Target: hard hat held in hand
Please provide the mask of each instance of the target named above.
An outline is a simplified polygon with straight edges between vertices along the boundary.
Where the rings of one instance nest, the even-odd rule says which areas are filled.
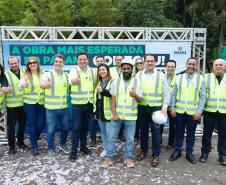
[[[161,125],[165,124],[167,121],[167,116],[166,116],[160,111],[155,111],[154,113],[153,111],[152,117],[152,121],[153,119],[154,123]]]

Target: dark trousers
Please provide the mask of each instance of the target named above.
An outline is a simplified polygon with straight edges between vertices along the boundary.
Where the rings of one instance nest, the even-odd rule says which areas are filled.
[[[169,129],[168,144],[170,145],[174,145],[175,141],[176,128],[175,119],[176,118],[171,117],[170,112],[170,111],[167,112],[169,123]],[[160,128],[161,140],[161,144],[162,142],[162,136],[164,129],[164,125],[161,125]]]
[[[155,124],[152,119],[152,113],[161,109],[161,107],[154,107],[144,106],[140,106],[140,110],[142,114],[141,114],[140,118],[141,124],[141,134],[140,138],[141,142],[141,150],[145,152],[147,152],[148,148],[149,132],[149,123],[151,127],[152,137],[152,156],[158,156],[160,155],[161,143],[160,145],[161,139],[160,130],[160,126]]]
[[[26,104],[25,102],[24,106],[24,110],[26,114],[27,119],[29,127],[30,143],[31,141],[32,148],[33,150],[38,148],[37,141],[39,137],[45,126],[46,118],[46,112],[44,106],[37,103],[35,104]]]
[[[87,138],[88,128],[92,118],[93,109],[93,105],[90,103],[86,103],[88,104],[81,105],[73,104],[72,107],[72,116],[73,114],[72,121],[72,150],[76,151],[78,147],[80,140],[80,148],[85,148],[87,143]]]
[[[195,132],[197,125],[198,121],[193,119],[193,115],[189,115],[185,113],[184,114],[176,113],[176,119],[175,117],[176,125],[176,133],[175,146],[175,150],[181,152],[181,148],[183,144],[185,129],[186,128],[187,135],[186,140],[186,152],[188,153],[192,153],[193,151],[194,144],[195,140]]]
[[[15,127],[17,122],[18,122],[18,126],[17,137],[16,135],[17,139],[18,145],[22,145],[24,142],[24,132],[25,128],[26,118],[24,111],[23,106],[19,106],[21,107],[17,107],[7,108],[7,129],[8,143],[9,147],[14,148],[15,146]]]
[[[98,125],[98,121],[94,119],[94,118],[92,115],[91,122],[89,124],[89,133],[90,131],[89,135],[91,140],[96,140],[96,136]]]
[[[140,109],[140,105],[138,105],[138,115],[136,123],[136,130],[135,135],[135,139],[139,140],[140,138],[140,132],[141,124],[140,117],[142,114],[141,110]]]
[[[204,124],[203,130],[202,145],[202,150],[201,148],[202,153],[209,154],[209,153],[211,150],[212,145],[211,144],[212,135],[214,128],[215,130],[215,125],[217,126],[218,134],[218,146],[217,144],[218,152],[219,156],[226,156],[226,114],[224,114],[217,112],[214,113],[210,112],[204,112],[204,120],[203,124]]]
[[[170,112],[169,110],[167,113],[168,114],[169,122],[169,129],[168,144],[170,145],[174,145],[175,143],[176,129],[176,127],[175,118],[171,117]]]

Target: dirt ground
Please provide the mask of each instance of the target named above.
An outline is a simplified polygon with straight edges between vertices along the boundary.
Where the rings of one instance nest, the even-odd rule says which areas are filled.
[[[92,148],[93,154],[90,156],[85,156],[79,153],[78,159],[75,163],[71,163],[68,159],[68,155],[58,152],[54,158],[48,158],[46,142],[44,136],[39,142],[40,146],[40,156],[34,158],[29,151],[24,152],[18,151],[16,155],[8,155],[8,146],[0,146],[0,185],[21,185],[43,185],[47,184],[54,185],[67,185],[65,184],[80,185],[92,184],[101,185],[116,185],[123,184],[149,185],[153,184],[166,185],[172,184],[177,185],[226,185],[226,167],[220,165],[218,161],[218,157],[216,149],[217,136],[213,136],[213,149],[206,164],[201,163],[199,162],[195,165],[188,162],[185,158],[185,154],[183,153],[182,157],[173,162],[168,160],[171,151],[164,146],[167,142],[167,133],[165,133],[163,143],[161,157],[161,164],[156,168],[151,167],[150,162],[150,152],[146,159],[140,162],[136,161],[134,169],[127,169],[123,164],[121,151],[122,143],[119,144],[118,156],[115,164],[111,167],[107,169],[103,169],[99,166],[100,162],[99,154],[101,150],[100,143],[96,148]],[[200,154],[201,137],[197,137],[194,154],[197,160]],[[138,152],[139,146],[137,144],[135,148],[135,153]],[[25,143],[29,144],[28,139]]]

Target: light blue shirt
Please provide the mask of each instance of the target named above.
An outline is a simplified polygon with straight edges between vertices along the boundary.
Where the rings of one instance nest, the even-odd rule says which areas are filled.
[[[200,92],[200,99],[198,109],[198,113],[202,114],[205,105],[206,99],[206,84],[204,79],[201,85]],[[174,83],[174,84],[171,96],[170,110],[173,111],[175,111],[176,100],[177,94],[177,83]],[[194,75],[188,75],[186,74],[187,85],[189,85]]]

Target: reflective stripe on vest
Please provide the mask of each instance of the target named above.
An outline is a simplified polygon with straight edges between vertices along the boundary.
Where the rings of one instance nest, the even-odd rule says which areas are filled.
[[[28,104],[33,104],[40,103],[38,104],[43,105],[44,103],[44,90],[39,87],[36,87],[37,89],[35,89],[34,83],[33,78],[30,83],[30,86],[24,89],[24,102]],[[37,91],[38,90],[41,92],[35,92],[35,90]],[[41,85],[39,84],[35,84],[39,86]]]
[[[187,74],[182,74],[180,75],[179,75],[177,80],[176,81],[178,88],[176,103],[176,107],[175,108],[177,113],[183,113],[185,112],[190,115],[194,115],[197,112],[199,103],[199,96],[201,85],[201,78],[200,74],[194,74],[194,76],[190,82],[190,83],[187,88],[187,86],[184,85],[187,85],[187,79],[185,79],[185,75]],[[195,86],[190,85],[195,82]],[[203,81],[203,78],[202,79]]]
[[[138,83],[136,78],[132,78],[129,83],[127,89],[127,91],[125,91],[125,84],[124,80],[120,77],[121,78],[118,78],[115,85],[116,91],[116,112],[120,118],[120,119],[125,120],[136,120],[137,118],[137,103],[135,100],[135,98],[130,96],[129,94],[129,90],[133,88],[137,93],[138,87]]]
[[[207,91],[207,97],[205,106],[204,110],[208,112],[214,112],[218,111],[221,113],[226,113],[226,78],[225,74],[219,85],[218,81],[213,73],[209,73],[206,77]]]
[[[51,89],[45,89],[45,107],[48,109],[60,109],[67,108],[68,106],[68,91],[69,87],[68,82],[68,76],[67,74],[63,72],[62,78],[63,82],[57,82],[56,77],[55,79],[53,71],[50,71],[51,78],[51,82],[52,86]]]
[[[7,81],[8,79],[9,84],[12,88],[13,89],[11,93],[6,93],[6,107],[18,107],[23,106],[23,91],[19,91],[18,88],[19,82],[20,80],[16,77],[15,73],[14,75],[11,71],[5,73],[6,75]],[[22,73],[24,72],[20,71],[20,75],[22,75]]]
[[[112,116],[111,103],[111,98],[109,97],[103,96],[103,104],[104,116],[106,120],[111,120]],[[96,112],[96,94],[97,92],[95,88],[94,97],[94,112]],[[109,90],[111,86],[111,84],[113,80],[111,79],[107,84],[105,88],[105,89]]]
[[[81,87],[89,84],[83,84],[86,83],[81,81],[78,85],[72,85],[71,90],[72,105],[73,104],[84,104],[89,103],[87,102],[93,103],[93,96],[95,84],[94,73],[92,69],[90,67],[91,76],[91,80],[89,77],[89,81],[92,81],[92,86],[90,85],[88,86],[88,90],[81,89],[83,88]],[[80,74],[76,66],[75,68],[78,75],[81,79],[82,74]]]
[[[154,75],[154,80],[155,84],[151,84],[149,79],[148,78],[144,79],[143,74],[145,71],[142,72],[140,72],[139,77],[141,84],[142,82],[143,97],[141,103],[138,104],[143,105],[148,105],[152,107],[157,106],[161,106],[162,104],[163,99],[162,82],[161,72],[158,71],[153,73],[156,73],[152,75]],[[150,88],[147,88],[148,87]]]

